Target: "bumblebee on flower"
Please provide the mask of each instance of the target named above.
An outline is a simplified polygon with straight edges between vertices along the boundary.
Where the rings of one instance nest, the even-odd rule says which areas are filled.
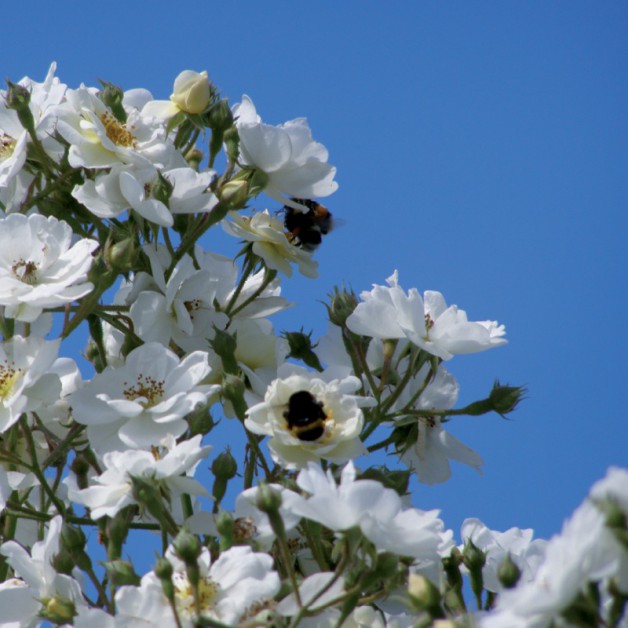
[[[358,378],[344,373],[339,378],[337,371],[328,370],[322,373],[311,373],[296,365],[284,364],[278,371],[278,378],[272,381],[266,389],[263,401],[249,408],[245,425],[252,433],[271,436],[268,446],[274,461],[289,468],[302,468],[310,461],[317,461],[322,458],[337,463],[342,463],[361,455],[366,451],[359,437],[364,421],[361,407],[370,404],[373,400],[351,394],[358,390],[361,384]]]

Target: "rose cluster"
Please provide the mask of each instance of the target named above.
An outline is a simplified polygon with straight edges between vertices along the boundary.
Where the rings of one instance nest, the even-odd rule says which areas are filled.
[[[476,518],[464,521],[458,543],[437,512],[413,506],[408,486],[412,475],[427,485],[449,480],[451,459],[481,471],[482,458],[448,431],[455,416],[510,413],[522,399],[523,388],[496,383],[484,399],[457,408],[459,384],[443,364],[456,356],[499,347],[505,343],[505,327],[494,321],[474,321],[437,291],[403,290],[396,271],[382,284],[360,294],[335,287],[327,302],[328,332],[315,340],[305,330],[276,333],[271,316],[291,306],[281,295],[281,281],[296,269],[306,278],[317,277],[316,249],[333,226],[333,216],[321,201],[339,187],[325,147],[314,140],[304,117],[277,126],[263,122],[248,95],[231,107],[205,72],[184,71],[177,77],[169,100],[156,100],[146,89],[123,90],[110,83],[73,89],[59,81],[54,63],[42,84],[25,77],[0,95],[0,625],[31,627],[47,622],[78,626],[379,626],[478,625],[485,626],[620,625],[628,595],[628,472],[612,468],[556,537],[547,542],[534,538],[531,530],[492,531]],[[160,535],[162,548],[153,568],[138,574],[132,559],[139,537]],[[207,231],[219,226],[239,243],[233,260],[206,249]],[[90,335],[82,360],[64,356],[79,329]],[[387,451],[389,466],[374,465],[373,453]],[[466,606],[470,590],[477,608]],[[218,450],[225,437],[234,446]]]

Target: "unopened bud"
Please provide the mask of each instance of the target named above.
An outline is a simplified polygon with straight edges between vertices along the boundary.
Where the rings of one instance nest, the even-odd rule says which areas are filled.
[[[234,118],[226,99],[221,99],[213,104],[208,113],[208,126],[214,131],[223,132],[233,126]]]
[[[54,597],[41,599],[42,605],[40,612],[40,617],[58,625],[71,624],[77,613],[74,603],[70,600],[56,596]]]
[[[138,586],[141,580],[140,576],[135,571],[132,564],[128,561],[120,559],[119,559],[102,563],[106,571],[108,580],[115,586],[122,586],[129,585]]]
[[[200,73],[190,70],[185,70],[179,74],[175,80],[173,93],[170,97],[171,101],[178,106],[180,110],[190,114],[201,114],[207,107],[210,101],[211,89],[206,70]]]
[[[290,350],[289,357],[303,361],[306,365],[319,371],[324,370],[318,358],[314,352],[311,337],[312,332],[306,334],[302,331],[299,332],[284,332],[283,335],[288,342]]]
[[[471,571],[480,570],[484,567],[486,560],[486,554],[481,550],[468,538],[463,549],[463,564]]]
[[[186,565],[191,564],[197,564],[197,560],[201,553],[202,548],[198,537],[191,533],[186,528],[182,528],[177,535],[173,542],[173,548],[178,556]]]
[[[228,447],[224,452],[220,453],[213,462],[211,466],[211,470],[217,478],[228,480],[232,479],[237,473],[237,462],[231,453]]]
[[[237,463],[227,447],[227,450],[218,455],[212,464],[211,469],[214,474],[215,478],[212,490],[212,494],[216,503],[215,510],[223,498],[226,492],[228,481],[237,475]]]
[[[201,163],[204,157],[203,153],[195,147],[190,149],[185,156],[185,159],[189,166],[198,172]]]
[[[236,127],[232,125],[224,134],[223,139],[225,143],[225,149],[229,159],[233,162],[237,161],[239,154],[239,136]]]
[[[63,546],[72,553],[78,550],[83,550],[86,544],[86,537],[83,531],[80,527],[75,527],[65,523],[62,527],[60,539]]]
[[[497,569],[497,576],[501,584],[506,588],[513,588],[519,580],[521,576],[521,571],[510,555],[509,553],[504,560],[499,565]]]
[[[494,411],[503,416],[508,413],[513,411],[518,405],[526,391],[525,387],[521,387],[502,385],[497,380],[490,394],[489,399],[493,406]]]
[[[89,484],[87,475],[90,468],[89,462],[83,452],[78,452],[70,467],[72,472],[75,474],[77,483],[79,489],[87,488]]]
[[[162,557],[157,560],[157,561],[153,571],[161,582],[162,589],[167,599],[173,604],[175,597],[175,592],[174,585],[172,581],[172,578],[174,570],[172,564],[166,558]]]
[[[477,416],[494,411],[504,417],[508,413],[514,410],[523,397],[526,391],[525,387],[517,387],[502,385],[496,381],[488,398],[472,403],[466,406],[458,412],[473,416]]]
[[[266,484],[260,484],[258,488],[256,500],[256,505],[259,510],[267,514],[273,513],[277,513],[282,503],[282,497],[280,492]]]
[[[232,515],[228,512],[224,510],[220,510],[215,517],[216,528],[220,537],[220,548],[222,552],[233,546],[234,542],[235,523]]]
[[[235,374],[238,372],[237,361],[235,357],[235,353],[237,346],[237,338],[236,334],[231,334],[216,327],[214,329],[215,332],[214,337],[210,342],[211,347],[221,359],[224,371],[231,374]]]
[[[358,299],[354,292],[345,290],[344,288],[334,287],[333,291],[329,294],[330,303],[326,307],[328,311],[329,319],[331,323],[339,327],[345,327],[347,318],[353,313],[358,304]]]
[[[416,610],[421,611],[425,610],[430,611],[438,607],[441,602],[441,594],[437,587],[427,578],[421,574],[410,573],[408,577],[408,593]]]
[[[127,119],[127,115],[122,103],[123,101],[124,94],[121,88],[109,82],[99,81],[103,87],[98,94],[100,99],[111,111],[118,121],[124,123]]]
[[[249,197],[249,188],[248,183],[244,180],[231,180],[224,184],[218,191],[218,195],[222,203],[232,209],[243,208]]]
[[[58,573],[62,574],[71,575],[73,570],[76,565],[70,553],[66,549],[61,548],[58,554],[57,554],[52,558],[51,563],[53,567]]]
[[[7,81],[8,85],[8,90],[6,96],[6,104],[7,108],[15,110],[22,126],[31,134],[35,134],[35,128],[33,115],[30,106],[31,95],[29,90],[24,86]]]
[[[105,262],[109,268],[120,273],[125,273],[131,270],[134,266],[137,256],[137,250],[135,238],[128,237],[118,242],[114,242],[109,238],[105,244],[104,257]]]

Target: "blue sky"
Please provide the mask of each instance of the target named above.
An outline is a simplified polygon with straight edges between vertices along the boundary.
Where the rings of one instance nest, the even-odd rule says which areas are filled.
[[[330,234],[318,252],[320,278],[314,282],[297,276],[285,283],[284,293],[299,304],[279,319],[278,328],[324,330],[322,301],[333,286],[342,282],[359,292],[383,281],[397,268],[403,288],[434,289],[467,311],[471,320],[496,319],[506,324],[510,344],[504,348],[455,359],[448,365],[461,383],[461,404],[483,397],[495,380],[528,386],[529,396],[508,422],[494,416],[455,419],[450,431],[485,457],[484,476],[457,464],[448,484],[432,487],[414,485],[414,505],[442,509],[445,522],[456,530],[465,516],[480,516],[491,528],[532,527],[544,538],[554,533],[610,464],[628,464],[627,413],[622,391],[626,385],[626,256],[628,138],[627,4],[623,2],[412,2],[391,4],[371,1],[298,3],[290,2],[187,3],[179,7],[160,1],[98,4],[33,2],[3,6],[2,76],[17,80],[25,75],[42,80],[52,59],[57,61],[59,78],[72,87],[105,79],[127,88],[145,86],[159,99],[169,96],[175,76],[183,69],[206,70],[232,104],[248,93],[264,120],[273,124],[306,115],[316,138],[327,146],[341,188],[325,203],[346,224]],[[216,237],[218,250],[236,252],[235,243]],[[275,202],[259,197],[256,208],[279,209]]]

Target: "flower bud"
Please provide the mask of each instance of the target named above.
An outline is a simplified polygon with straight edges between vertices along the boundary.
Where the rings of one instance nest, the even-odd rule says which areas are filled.
[[[117,558],[120,556],[122,547],[127,537],[129,529],[129,523],[127,519],[127,510],[122,510],[112,518],[108,519],[106,526],[106,530],[108,541],[108,554],[110,559]]]
[[[185,70],[178,75],[174,83],[174,91],[170,99],[180,110],[190,114],[200,114],[206,109],[209,103],[211,94],[210,83],[208,79],[208,75],[206,71],[200,73],[189,70]]]
[[[234,118],[226,99],[221,99],[212,106],[208,113],[208,126],[214,131],[223,132],[233,126]]]
[[[157,182],[152,187],[151,194],[153,198],[161,202],[169,208],[169,200],[172,194],[174,187],[170,181],[159,172],[158,173]]]
[[[33,115],[30,106],[31,95],[29,90],[24,86],[7,81],[9,88],[6,97],[6,104],[7,108],[15,110],[19,120],[24,129],[28,131],[32,136],[35,132],[35,128]]]
[[[120,559],[115,560],[102,563],[106,571],[108,580],[115,586],[122,586],[126,585],[139,586],[141,579],[134,569],[132,564],[128,561]]]
[[[187,421],[189,425],[191,437],[200,434],[204,435],[209,433],[216,425],[208,407],[200,407],[187,415]]]
[[[497,380],[489,396],[494,411],[503,416],[508,413],[513,411],[521,400],[526,391],[525,387],[521,387],[502,385]]]
[[[110,236],[105,244],[104,255],[104,261],[109,268],[120,273],[125,273],[133,269],[137,256],[137,250],[135,238],[128,237],[118,242],[114,242]]]
[[[438,608],[441,602],[441,595],[438,589],[429,579],[422,575],[414,573],[410,573],[408,577],[408,593],[412,601],[413,605],[417,611],[427,611],[431,613],[431,610]]]
[[[69,552],[65,549],[61,548],[59,552],[51,559],[51,564],[58,573],[67,575],[71,575],[73,570],[75,566],[75,562]]]
[[[56,596],[54,597],[41,599],[42,607],[40,611],[40,617],[58,625],[71,624],[73,619],[77,613],[74,603],[70,600]]]
[[[189,150],[185,156],[185,159],[189,166],[198,172],[202,161],[204,157],[203,153],[199,150],[194,147]]]
[[[463,549],[463,564],[471,571],[481,570],[484,566],[486,561],[486,554],[482,551],[468,538]]]
[[[510,555],[509,553],[504,560],[499,565],[497,569],[497,576],[501,584],[506,588],[514,588],[521,576],[521,571]]]
[[[268,485],[261,483],[258,488],[256,500],[256,505],[259,510],[267,514],[278,513],[282,502],[282,497],[279,492]]]
[[[75,457],[70,466],[71,471],[75,474],[78,488],[83,489],[87,488],[89,484],[87,475],[90,468],[89,462],[83,452],[79,452]]]
[[[502,385],[496,381],[488,398],[472,403],[466,406],[457,413],[477,416],[491,412],[496,412],[505,418],[505,414],[514,410],[523,397],[526,391],[525,387],[517,387]]]
[[[237,463],[227,447],[227,450],[218,455],[212,464],[211,469],[214,474],[215,478],[212,490],[212,494],[215,500],[216,508],[223,498],[225,494],[228,482],[231,479],[237,474]]]
[[[174,585],[172,581],[172,577],[174,570],[172,564],[165,557],[160,557],[157,561],[154,568],[154,572],[161,582],[162,589],[167,599],[172,603],[175,601],[175,592]]]
[[[358,299],[353,291],[347,291],[343,288],[340,288],[336,286],[329,295],[330,302],[326,307],[328,311],[329,319],[331,323],[339,327],[345,327],[347,318],[353,313],[358,304]]]
[[[232,479],[237,473],[237,462],[231,453],[228,447],[224,452],[220,453],[213,462],[211,466],[211,470],[217,478],[228,480]]]
[[[225,131],[223,139],[225,143],[225,148],[228,158],[233,162],[237,161],[239,154],[239,136],[236,128],[237,127],[233,126],[226,131]]]
[[[224,184],[218,191],[218,195],[222,203],[223,203],[229,208],[233,209],[242,208],[246,203],[249,197],[249,188],[248,183],[244,180],[231,180]]]
[[[109,82],[99,81],[103,87],[98,94],[101,101],[108,107],[119,122],[125,123],[127,119],[127,115],[122,103],[124,95],[122,89]]]
[[[228,511],[220,510],[215,518],[216,528],[220,537],[220,548],[222,552],[233,546],[234,542],[235,523],[233,517]]]
[[[86,544],[86,537],[83,531],[80,527],[75,527],[68,524],[63,524],[61,531],[60,540],[63,547],[69,551],[72,554],[77,551],[82,551]]]
[[[313,346],[311,340],[311,336],[312,332],[305,334],[302,330],[299,332],[284,332],[283,336],[289,343],[290,352],[289,357],[303,361],[306,365],[319,371],[323,370],[319,360],[313,350]]]
[[[237,361],[235,357],[235,353],[237,346],[237,340],[236,333],[232,334],[215,327],[214,329],[215,333],[214,338],[210,342],[211,347],[221,359],[224,371],[231,374],[237,374],[238,370]]]
[[[178,556],[186,565],[191,564],[197,564],[197,560],[201,553],[201,544],[198,538],[187,530],[186,528],[182,528],[177,535],[173,542],[173,548]]]

